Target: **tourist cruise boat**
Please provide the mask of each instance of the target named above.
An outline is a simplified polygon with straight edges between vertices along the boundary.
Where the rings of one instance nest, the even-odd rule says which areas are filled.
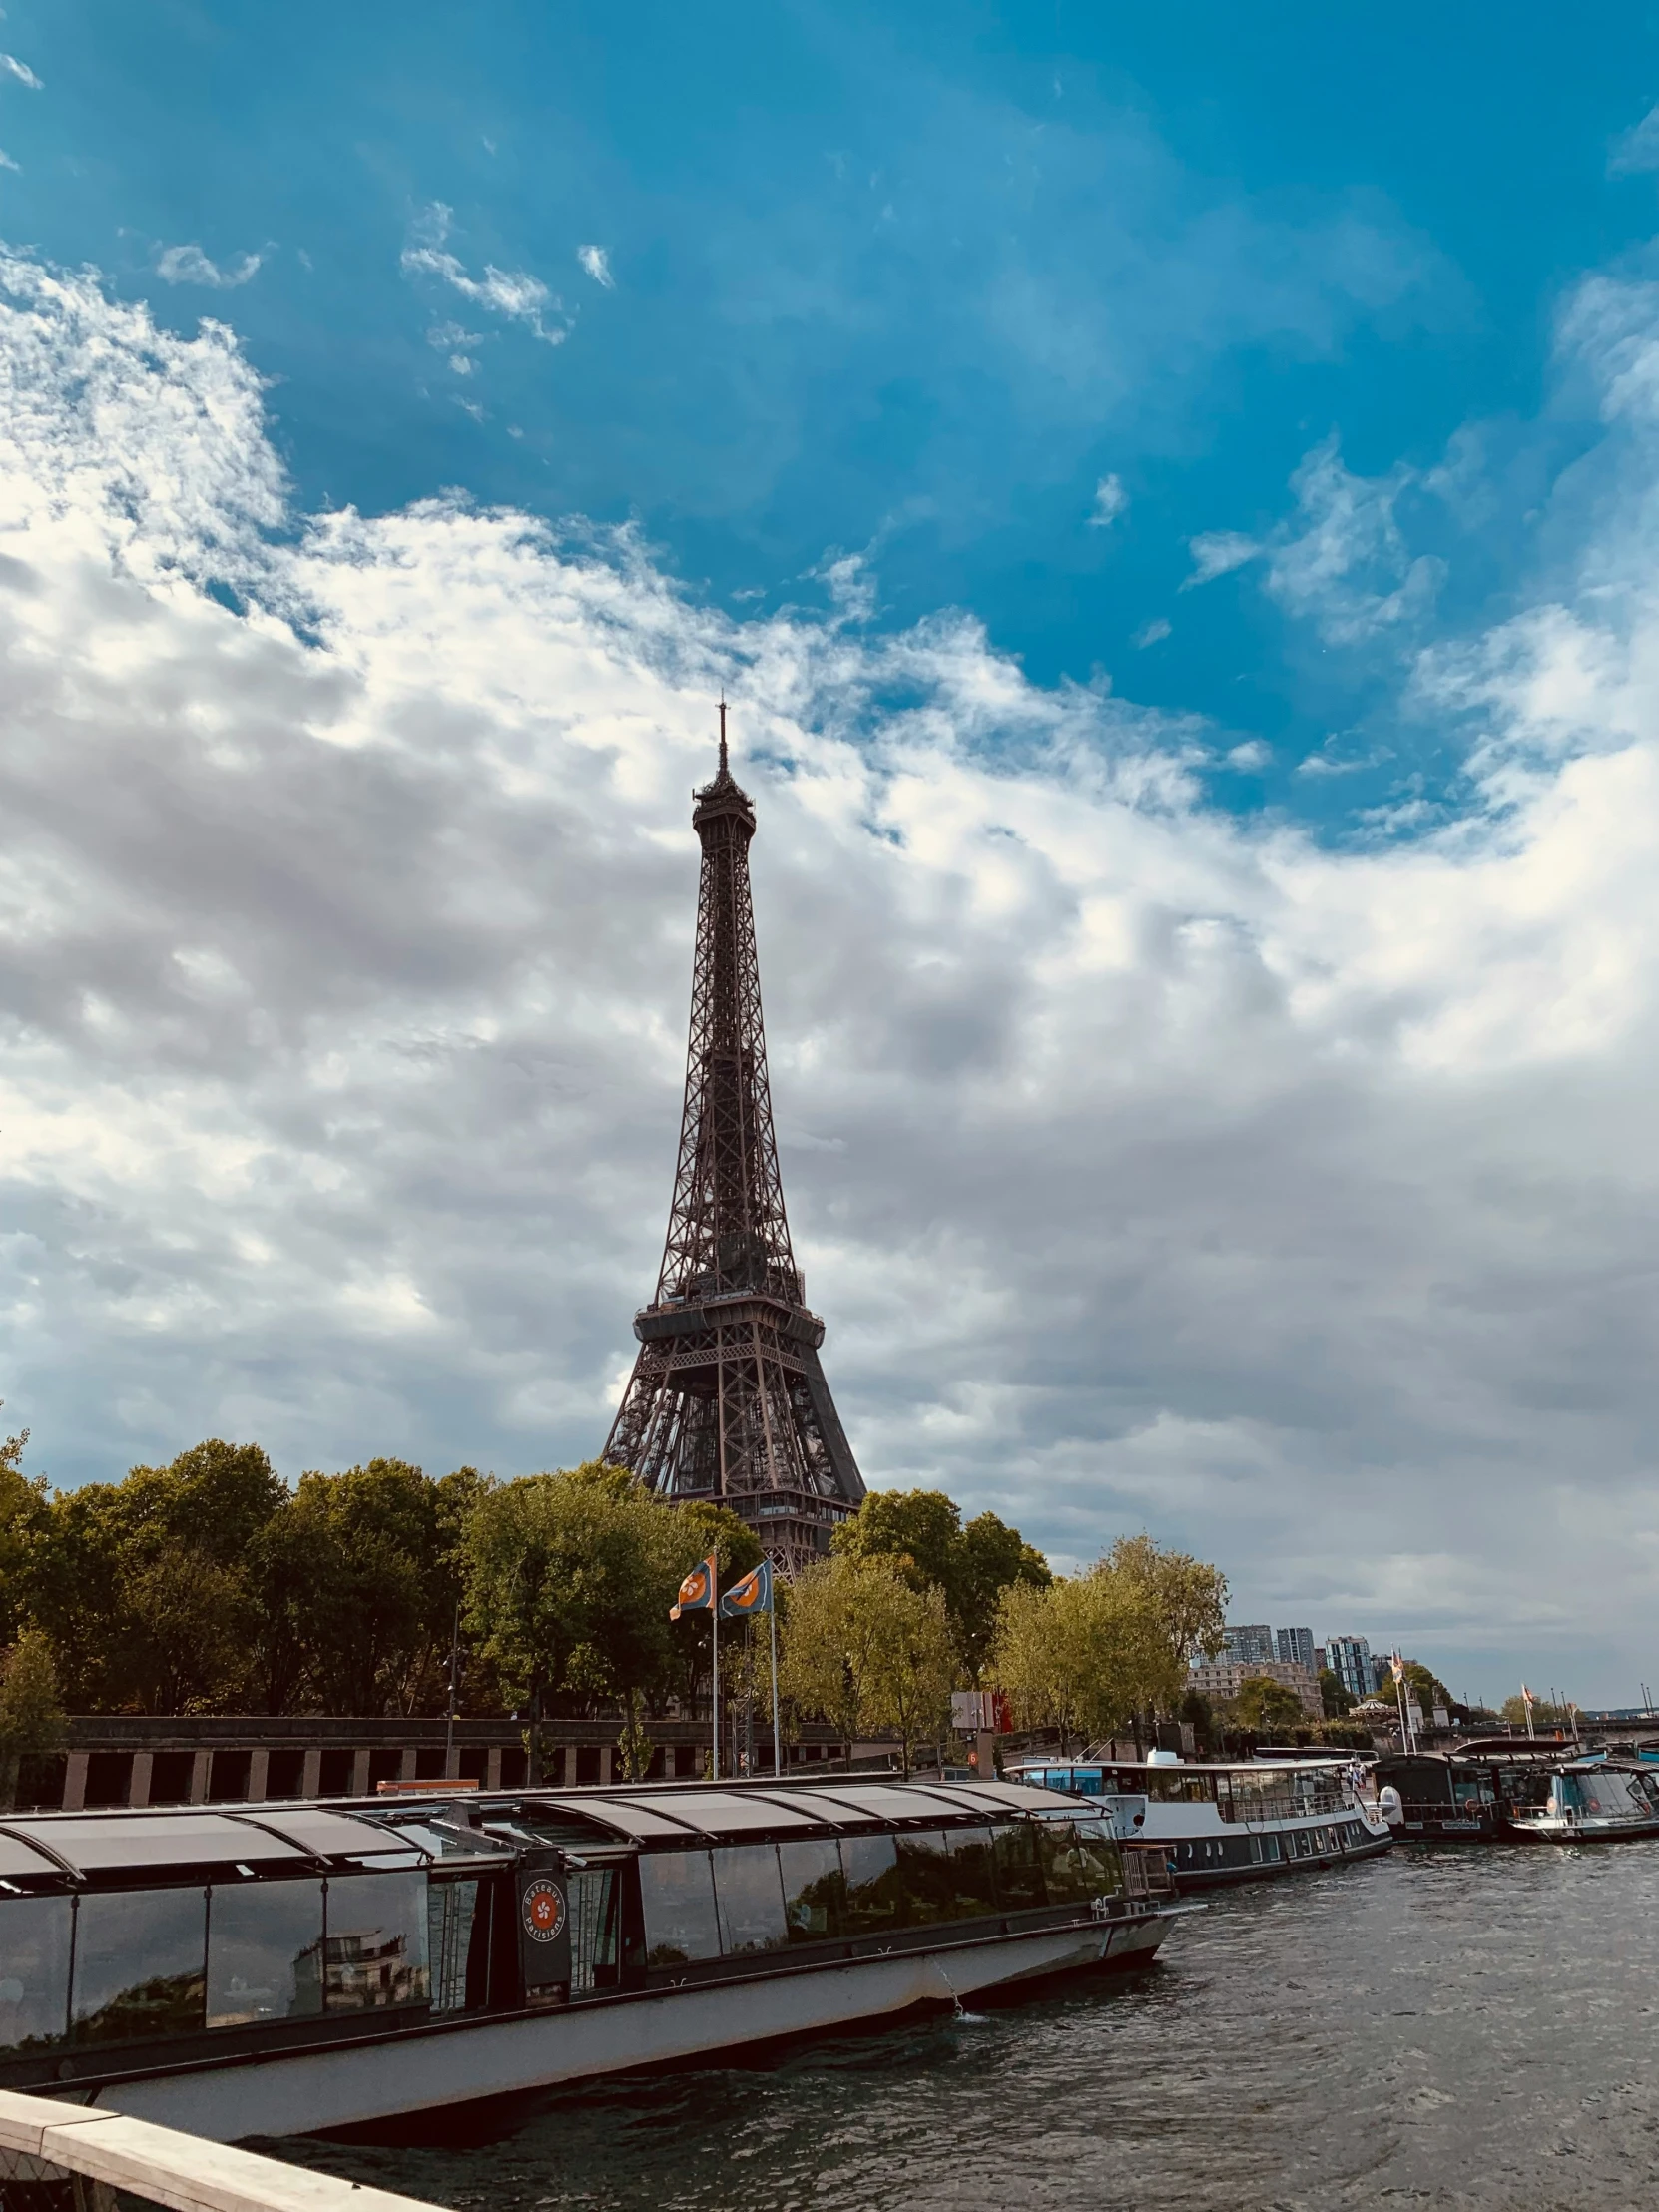
[[[1560,1765],[1548,1776],[1548,1795],[1538,1804],[1509,1807],[1504,1832],[1515,1840],[1569,1844],[1630,1840],[1659,1834],[1659,1776],[1636,1765],[1612,1765],[1601,1752]]]
[[[1157,1753],[1144,1762],[1021,1761],[1009,1773],[1024,1783],[1104,1803],[1118,1832],[1165,1862],[1178,1890],[1193,1891],[1326,1868],[1388,1850],[1392,1833],[1359,1785],[1365,1771],[1351,1759],[1296,1757],[1282,1761],[1187,1762]]]
[[[625,2069],[681,2061],[985,1995],[1071,1970],[1148,1964],[1180,1912],[1139,1854],[1122,1853],[1102,1812],[1022,1784],[899,1783],[835,1777],[821,1783],[678,1785],[402,1799],[0,1816],[0,2087],[67,2097],[218,2140],[341,2129]]]
[[[1579,1747],[1545,1739],[1477,1737],[1444,1751],[1409,1750],[1383,1755],[1373,1770],[1381,1807],[1397,1839],[1422,1842],[1488,1843],[1512,1840],[1512,1821],[1519,1815],[1549,1804],[1551,1774],[1580,1755]]]

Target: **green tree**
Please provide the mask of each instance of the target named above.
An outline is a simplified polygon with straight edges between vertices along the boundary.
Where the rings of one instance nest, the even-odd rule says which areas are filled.
[[[918,1594],[932,1587],[941,1590],[954,1643],[965,1675],[976,1684],[988,1657],[1003,1591],[1017,1582],[1043,1587],[1052,1579],[1046,1560],[1013,1529],[988,1510],[963,1527],[958,1506],[942,1491],[870,1491],[855,1515],[836,1530],[831,1544],[838,1555],[887,1558]]]
[[[591,1711],[599,1701],[662,1700],[675,1678],[679,1659],[668,1614],[681,1580],[700,1556],[705,1528],[685,1512],[655,1500],[623,1470],[592,1461],[577,1468],[503,1483],[480,1496],[466,1522],[467,1620],[511,1700],[534,1710]]]
[[[788,1611],[781,1623],[780,1686],[799,1710],[825,1713],[847,1741],[889,1733],[899,1738],[906,1773],[917,1742],[937,1738],[945,1726],[956,1667],[955,1647],[942,1593],[933,1583],[917,1590],[891,1558],[842,1552],[807,1569],[791,1588]]]
[[[33,1531],[23,1576],[23,1602],[28,1615],[48,1636],[63,1693],[76,1710],[169,1713],[223,1709],[240,1696],[250,1673],[259,1615],[248,1567],[259,1537],[285,1494],[263,1449],[211,1439],[182,1454],[166,1467],[136,1466],[120,1484],[91,1484],[53,1496]]]
[[[1113,1734],[1127,1722],[1137,1703],[1136,1624],[1124,1608],[1124,1589],[1103,1563],[1081,1576],[1056,1578],[1047,1589],[1020,1582],[1004,1591],[989,1666],[995,1685],[1008,1692],[1017,1723],[1023,1727],[1054,1727],[1060,1732],[1062,1755],[1068,1754],[1076,1737],[1090,1738]]]
[[[1333,1670],[1326,1668],[1319,1671],[1318,1682],[1324,1716],[1328,1719],[1339,1718],[1353,1710],[1356,1700]]]
[[[1276,1735],[1304,1726],[1305,1718],[1301,1700],[1292,1689],[1267,1677],[1250,1675],[1241,1682],[1236,1699],[1237,1712],[1243,1726],[1259,1735]]]
[[[26,1477],[21,1467],[29,1435],[27,1428],[0,1441],[0,1644],[11,1644],[20,1632],[27,1595],[30,1552],[48,1511],[45,1479]]]
[[[1566,1706],[1535,1697],[1532,1709],[1532,1724],[1534,1729],[1552,1729],[1570,1726],[1571,1717]],[[1518,1733],[1526,1733],[1527,1721],[1525,1701],[1518,1695],[1505,1700],[1500,1717]]]
[[[49,1642],[39,1629],[26,1629],[6,1654],[0,1672],[0,1809],[10,1810],[16,1802],[21,1764],[28,1757],[49,1755],[60,1749],[67,1734]]]

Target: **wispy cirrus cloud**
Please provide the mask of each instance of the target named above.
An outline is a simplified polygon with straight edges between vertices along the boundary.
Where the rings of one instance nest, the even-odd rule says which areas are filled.
[[[589,276],[605,288],[615,288],[615,277],[610,268],[607,250],[597,245],[590,244],[579,247],[577,257],[580,266]]]
[[[42,81],[28,65],[9,53],[0,52],[0,71],[32,90],[44,90]]]
[[[1637,123],[1615,140],[1609,154],[1607,166],[1609,175],[1637,174],[1659,169],[1659,105],[1648,111]]]
[[[1096,486],[1093,510],[1089,518],[1090,527],[1108,527],[1129,508],[1130,498],[1118,474],[1112,473],[1100,478]]]
[[[1395,516],[1400,495],[1419,481],[1416,471],[1400,465],[1382,478],[1364,479],[1347,470],[1335,431],[1305,455],[1291,479],[1295,510],[1260,539],[1234,530],[1198,534],[1188,541],[1195,566],[1180,588],[1188,591],[1256,561],[1264,562],[1264,589],[1291,615],[1313,621],[1328,644],[1353,644],[1392,629],[1408,629],[1430,611],[1445,568],[1437,556],[1411,555]]]
[[[156,265],[157,274],[170,284],[197,284],[216,289],[232,289],[244,285],[256,276],[264,263],[264,254],[244,253],[233,262],[224,265],[216,264],[196,242],[166,248],[159,254]]]
[[[550,324],[549,317],[562,313],[562,301],[538,278],[528,273],[507,271],[486,263],[483,275],[476,278],[446,246],[453,227],[453,211],[443,203],[433,203],[417,219],[399,261],[404,274],[434,276],[473,302],[529,328],[538,339],[555,346],[565,342],[569,324]]]

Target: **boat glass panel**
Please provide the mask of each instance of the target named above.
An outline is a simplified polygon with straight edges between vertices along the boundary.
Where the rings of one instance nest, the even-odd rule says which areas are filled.
[[[236,1824],[245,1835],[270,1831],[314,1857],[360,1861],[397,1850],[400,1838],[374,1822],[319,1809],[261,1805],[257,1829],[253,1820]],[[246,1852],[237,1852],[232,1857],[247,1857]]]
[[[781,1843],[778,1849],[785,1896],[786,1919],[791,1942],[818,1941],[836,1938],[843,1933],[844,1886],[838,1844],[832,1839]]]
[[[888,1834],[842,1838],[840,1847],[845,1880],[844,1933],[854,1936],[886,1932],[903,1924],[903,1894],[894,1836]]]
[[[939,1797],[918,1789],[878,1785],[843,1785],[837,1782],[832,1794],[835,1799],[861,1816],[886,1821],[909,1821],[931,1817],[936,1819],[941,1809]],[[977,1810],[970,1806],[961,1806],[962,1811]]]
[[[648,1965],[687,1963],[720,1956],[720,1937],[710,1853],[706,1850],[654,1852],[642,1856],[639,1863],[642,1904],[645,1922]]]
[[[967,1808],[991,1810],[1004,1816],[1009,1810],[1040,1814],[1053,1814],[1056,1810],[1051,1791],[1027,1783],[987,1782],[952,1786],[951,1797],[965,1800]],[[1136,1780],[1129,1786],[1138,1790],[1141,1784]]]
[[[773,1844],[716,1848],[713,1856],[722,1952],[729,1955],[785,1948],[789,1940],[777,1848]]]
[[[10,1824],[18,1835],[35,1839],[80,1871],[137,1870],[154,1866],[246,1863],[298,1858],[294,1846],[249,1825],[214,1814],[159,1814],[105,1818],[66,1818]]]
[[[997,1912],[989,1828],[910,1833],[896,1839],[909,1925],[923,1925],[987,1917]]]
[[[1047,1825],[1026,1821],[1018,1821],[997,1828],[994,1834],[994,1855],[996,1879],[1001,1904],[1006,1911],[1040,1907],[1047,1902],[1037,1844],[1038,1827]]]
[[[823,1825],[823,1817],[776,1797],[736,1792],[676,1792],[668,1807],[674,1819],[703,1834],[715,1836],[750,1833],[788,1827],[809,1827]]]
[[[0,1878],[62,1876],[58,1864],[17,1837],[0,1832]]]
[[[20,1898],[0,1904],[0,2050],[28,2050],[61,2043],[67,2029],[73,1901],[67,1896]]]
[[[201,2029],[204,2017],[207,1892],[194,1887],[132,1892],[94,1892],[78,1898],[71,2016],[73,2038],[85,2042],[185,2034]]]
[[[626,1837],[638,1839],[688,1838],[696,1832],[681,1820],[666,1817],[649,1805],[611,1797],[596,1797],[591,1798],[551,1799],[546,1803]],[[521,1819],[533,1821],[534,1811],[527,1807]]]
[[[329,1880],[326,1893],[325,2005],[330,2012],[372,2009],[428,2002],[429,1987],[426,1880],[421,1872],[375,1872]]]
[[[566,1878],[571,1927],[572,1964],[571,1986],[573,1994],[587,1993],[602,1985],[614,1985],[617,1977],[617,1873],[613,1867],[573,1869]]]
[[[323,1884],[319,1879],[251,1882],[236,1886],[217,1886],[210,1892],[206,2021],[210,2028],[315,2016],[322,2012]]]
[[[1090,1821],[1042,1823],[1038,1828],[1038,1846],[1048,1904],[1083,1902],[1121,1888],[1121,1863],[1118,1851],[1102,1823]]]
[[[478,1914],[480,1884],[477,1880],[430,1881],[427,1893],[427,1927],[431,2008],[434,2013],[465,2010],[469,2002],[469,1973],[476,1932],[481,1933]]]

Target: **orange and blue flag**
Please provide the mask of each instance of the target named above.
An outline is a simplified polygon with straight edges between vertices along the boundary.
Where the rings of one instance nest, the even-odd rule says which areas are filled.
[[[772,1567],[770,1561],[763,1560],[759,1565],[722,1595],[719,1610],[724,1618],[742,1618],[771,1613],[773,1609]]]
[[[716,1601],[717,1575],[717,1557],[711,1554],[685,1577],[680,1587],[678,1601],[670,1610],[670,1620],[678,1620],[683,1613],[713,1609]]]

